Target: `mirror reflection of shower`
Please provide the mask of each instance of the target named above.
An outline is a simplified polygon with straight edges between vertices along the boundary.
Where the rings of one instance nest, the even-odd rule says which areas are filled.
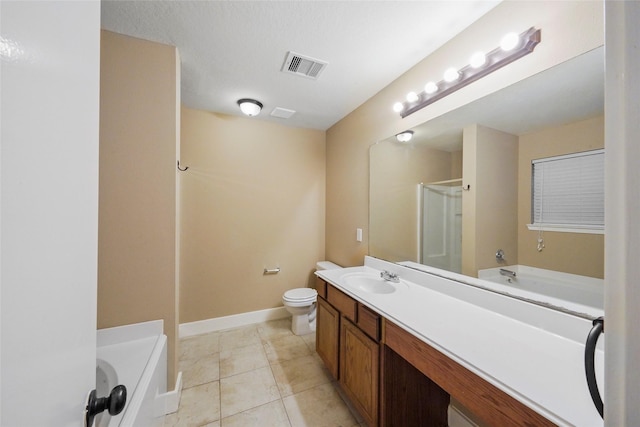
[[[460,273],[462,269],[461,245],[462,241],[462,179],[450,180],[418,185],[418,194],[420,211],[418,233],[420,263],[454,272]]]

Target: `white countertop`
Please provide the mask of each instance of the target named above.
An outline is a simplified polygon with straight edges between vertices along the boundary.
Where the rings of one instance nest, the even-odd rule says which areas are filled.
[[[588,320],[463,284],[452,280],[366,256],[364,266],[333,270],[317,271],[317,275],[433,347],[558,425],[602,426],[603,422],[593,404],[589,395],[584,372],[584,343],[592,325]],[[399,286],[396,292],[389,294],[372,294],[344,284],[340,278],[347,273],[368,272],[378,274],[383,269],[399,275],[406,286]],[[596,366],[599,386],[602,391],[604,365],[603,336],[596,351]]]

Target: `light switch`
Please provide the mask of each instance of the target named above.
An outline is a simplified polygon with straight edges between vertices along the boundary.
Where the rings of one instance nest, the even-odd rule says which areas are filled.
[[[362,242],[362,230],[361,228],[357,228],[356,231],[356,239],[358,242]]]

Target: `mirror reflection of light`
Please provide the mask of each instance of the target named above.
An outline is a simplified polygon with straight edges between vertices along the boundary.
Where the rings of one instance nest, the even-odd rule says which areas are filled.
[[[411,102],[415,102],[419,99],[418,95],[414,92],[409,92],[406,97],[406,100],[411,103]]]
[[[456,81],[460,76],[460,75],[457,69],[453,68],[448,68],[444,73],[443,78],[446,82],[450,83]]]
[[[0,58],[3,60],[11,61],[23,56],[24,52],[17,42],[0,36]]]
[[[403,132],[396,135],[397,140],[402,143],[406,143],[410,141],[412,138],[414,131],[410,130],[408,130]]]
[[[393,106],[393,110],[397,113],[401,112],[404,108],[403,104],[400,102],[396,102]]]
[[[470,61],[469,62],[470,66],[474,68],[478,68],[482,66],[486,63],[487,59],[485,53],[483,52],[476,52],[470,57]]]
[[[501,41],[500,46],[503,51],[508,51],[512,50],[518,46],[520,42],[520,38],[519,35],[514,32],[512,32],[507,34],[503,37]]]
[[[432,82],[428,82],[425,86],[424,89],[425,93],[430,94],[435,93],[438,89],[438,87],[436,83]]]

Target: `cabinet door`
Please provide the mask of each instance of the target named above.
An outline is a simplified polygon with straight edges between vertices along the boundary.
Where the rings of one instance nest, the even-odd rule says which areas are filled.
[[[348,320],[343,318],[341,324],[340,367],[340,383],[347,395],[363,417],[369,426],[378,426],[379,366],[379,345]]]
[[[334,378],[338,378],[339,355],[340,321],[340,313],[322,298],[318,297],[317,302],[316,335],[316,350],[319,355]]]

